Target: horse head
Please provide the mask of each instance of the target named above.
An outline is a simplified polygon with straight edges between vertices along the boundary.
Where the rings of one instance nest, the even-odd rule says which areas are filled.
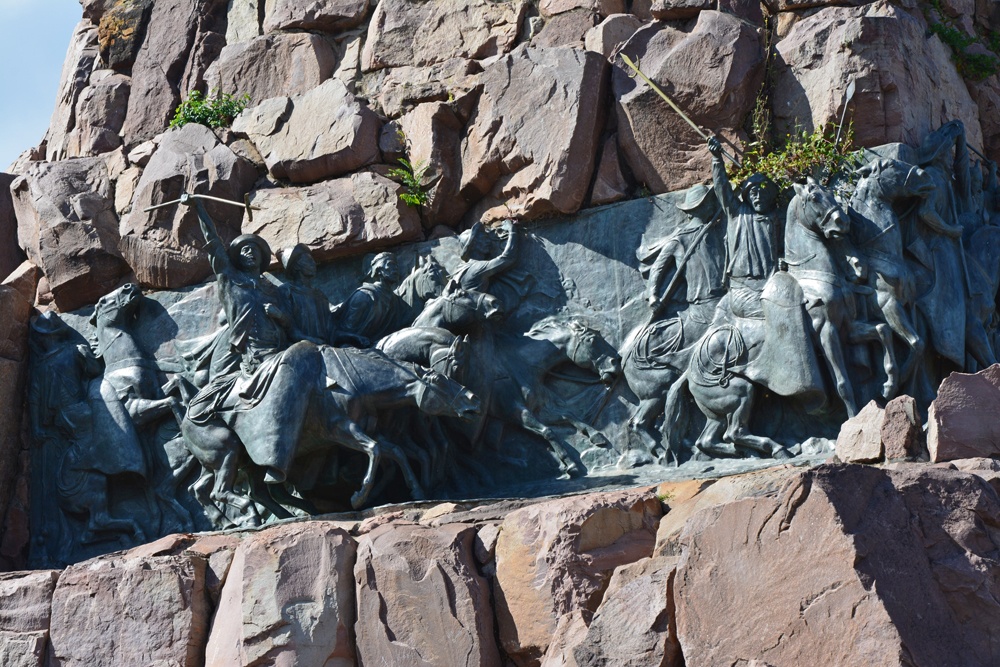
[[[106,326],[111,325],[124,326],[132,321],[136,316],[137,308],[143,297],[142,291],[136,283],[127,283],[114,291],[100,298],[96,303],[94,312],[90,320],[91,325],[96,326],[102,325]]]
[[[850,219],[831,192],[809,177],[805,185],[793,183],[793,187],[796,193],[788,207],[788,217],[804,227],[819,233],[828,239],[843,238],[850,230]]]
[[[468,420],[474,419],[481,414],[482,408],[480,399],[460,383],[436,371],[428,370],[418,378],[418,383],[415,388],[416,404],[421,411],[431,415],[456,417]]]
[[[441,264],[432,256],[427,256],[419,258],[410,274],[403,280],[402,287],[417,300],[425,301],[441,294],[447,279],[447,275]]]
[[[453,282],[447,285],[442,295],[429,301],[423,312],[414,322],[414,326],[433,326],[451,330],[469,326],[477,322],[496,321],[503,317],[503,306],[499,299],[487,293],[464,289]]]
[[[535,325],[527,334],[533,337],[545,339],[564,349],[568,359],[577,366],[590,370],[597,374],[605,384],[610,384],[619,376],[622,370],[620,355],[598,332],[575,317],[556,317],[543,320]]]
[[[470,345],[468,335],[463,335],[455,338],[448,348],[442,347],[432,351],[429,360],[431,369],[453,379],[458,379],[465,368],[467,368],[470,360]]]
[[[856,198],[878,197],[890,203],[900,199],[915,197],[926,198],[935,188],[932,177],[922,168],[897,160],[882,158],[877,158],[859,168],[856,173],[861,177],[856,188]]]

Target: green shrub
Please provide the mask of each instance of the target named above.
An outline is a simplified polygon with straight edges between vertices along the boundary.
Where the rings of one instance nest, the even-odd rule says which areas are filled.
[[[428,167],[426,163],[413,164],[405,158],[398,159],[401,167],[392,169],[388,172],[389,176],[398,179],[407,191],[399,195],[400,199],[409,206],[418,208],[427,204],[429,200],[429,194],[424,188],[422,182]]]
[[[249,95],[244,95],[239,97],[215,90],[211,98],[206,98],[203,93],[193,89],[188,96],[177,108],[173,119],[170,124],[170,128],[181,127],[189,123],[198,123],[211,128],[219,128],[228,127],[239,113],[244,110],[250,101]]]
[[[1000,57],[984,53],[971,53],[967,51],[968,47],[978,43],[984,46],[995,54],[1000,52],[1000,35],[994,30],[984,37],[966,34],[943,10],[940,0],[930,0],[929,5],[923,8],[930,32],[937,35],[952,51],[952,59],[959,73],[968,80],[977,81],[990,77],[1000,71]]]

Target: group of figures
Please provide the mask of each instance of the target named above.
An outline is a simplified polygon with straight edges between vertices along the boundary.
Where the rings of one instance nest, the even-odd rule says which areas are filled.
[[[783,458],[797,454],[817,423],[835,426],[869,400],[909,393],[927,405],[942,374],[996,363],[996,293],[1000,280],[1000,195],[995,166],[971,162],[961,123],[951,122],[930,135],[918,150],[897,145],[842,179],[837,193],[811,180],[784,194],[760,174],[733,188],[726,174],[718,141],[711,140],[713,183],[690,188],[672,214],[684,219],[661,234],[646,233],[639,251],[620,261],[640,270],[646,291],[623,295],[620,313],[596,313],[573,280],[562,274],[558,290],[542,284],[543,267],[525,255],[524,231],[509,220],[494,231],[477,224],[460,236],[459,258],[449,272],[427,253],[403,279],[395,254],[379,253],[367,263],[367,279],[336,306],[316,284],[317,264],[303,244],[278,252],[283,274],[270,275],[272,252],[264,238],[245,234],[225,245],[197,194],[183,196],[181,204],[196,208],[214,277],[213,330],[198,337],[176,336],[172,363],[148,351],[136,334],[137,313],[149,299],[130,283],[101,298],[90,319],[92,342],[51,311],[32,322],[31,426],[34,443],[33,563],[65,563],[171,532],[218,528],[434,495],[487,495],[500,462],[541,476],[569,478],[585,474],[595,461],[679,463],[692,458]],[[531,303],[555,291],[564,294],[562,306],[540,310]],[[643,303],[641,322],[622,316],[635,302]],[[597,275],[588,287],[609,290],[608,280]],[[608,414],[625,416],[609,429]]]

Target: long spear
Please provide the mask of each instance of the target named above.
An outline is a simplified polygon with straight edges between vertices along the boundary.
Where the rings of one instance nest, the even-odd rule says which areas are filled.
[[[666,95],[664,91],[645,75],[631,59],[623,53],[619,53],[619,55],[625,63],[640,77],[685,121],[706,141],[710,138],[702,129],[687,116],[675,102]],[[721,153],[740,169],[742,167],[741,163],[723,148]]]

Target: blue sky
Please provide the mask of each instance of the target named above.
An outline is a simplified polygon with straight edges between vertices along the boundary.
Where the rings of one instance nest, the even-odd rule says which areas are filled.
[[[24,150],[37,144],[43,137],[55,104],[63,61],[74,29],[82,14],[80,0],[0,0],[0,104],[0,171],[5,170]]]

